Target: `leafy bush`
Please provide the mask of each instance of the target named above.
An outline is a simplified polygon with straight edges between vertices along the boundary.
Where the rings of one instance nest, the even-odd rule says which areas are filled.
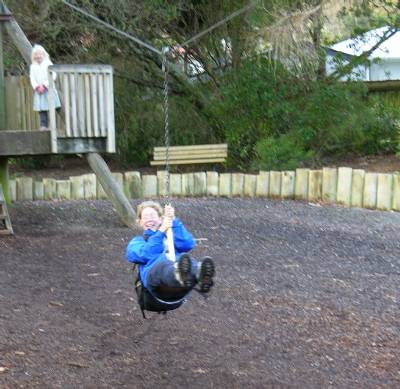
[[[366,86],[362,83],[352,82],[346,83],[334,81],[330,79],[307,81],[296,77],[280,65],[263,59],[248,60],[238,73],[225,76],[222,80],[222,99],[214,99],[212,112],[224,128],[230,149],[228,166],[241,168],[286,169],[315,162],[326,156],[336,157],[351,153],[373,154],[395,150],[396,144],[396,121],[399,116],[396,110],[391,109],[383,102],[368,98]]]
[[[45,157],[44,158],[40,156],[38,157],[34,157],[28,156],[26,157],[22,157],[14,159],[11,160],[11,164],[14,164],[24,169],[33,169],[31,170],[40,169],[46,167],[47,167],[50,161],[49,158]]]
[[[386,92],[378,94],[371,94],[368,99],[371,115],[376,119],[365,123],[365,132],[366,136],[364,150],[362,151],[366,154],[392,153],[395,152],[399,142],[400,128],[400,110],[399,108],[400,100],[393,102],[389,99],[386,98]]]
[[[280,67],[272,68],[267,61],[262,59],[258,61],[248,61],[238,73],[229,73],[223,77],[221,87],[222,99],[213,98],[210,109],[217,123],[224,129],[229,148],[228,165],[245,169],[257,158],[256,146],[257,142],[268,137],[277,137],[288,132],[295,113],[290,103],[289,96],[294,93],[299,93],[296,89],[297,84],[291,82],[293,77],[289,74],[285,77],[279,76],[284,70]]]
[[[27,156],[15,158],[11,158],[10,163],[14,165],[18,166],[23,169],[35,170],[52,167],[62,167],[64,162],[63,156],[59,155],[38,155],[34,156]]]
[[[296,142],[290,133],[276,138],[270,137],[263,139],[257,143],[256,148],[259,158],[256,168],[264,170],[278,169],[281,170],[293,170],[299,167],[307,161],[311,160],[313,153],[312,151],[305,151],[302,145]]]

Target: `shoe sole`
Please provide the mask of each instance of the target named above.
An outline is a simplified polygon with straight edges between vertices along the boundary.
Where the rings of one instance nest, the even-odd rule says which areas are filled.
[[[185,288],[192,288],[194,285],[191,268],[192,268],[192,265],[190,257],[186,255],[182,255],[180,259],[178,264],[178,268],[182,283]]]
[[[200,292],[205,293],[209,292],[210,289],[213,285],[213,277],[215,273],[215,267],[213,262],[212,259],[207,257],[202,261],[201,266],[200,272],[199,283]]]

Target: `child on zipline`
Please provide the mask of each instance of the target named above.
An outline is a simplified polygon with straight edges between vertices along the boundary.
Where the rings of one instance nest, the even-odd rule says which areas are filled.
[[[201,262],[194,259],[187,253],[195,247],[195,241],[193,237],[186,229],[181,221],[175,217],[175,212],[173,206],[165,206],[164,211],[159,203],[152,201],[145,201],[137,207],[137,223],[144,230],[143,235],[134,237],[128,244],[126,251],[126,256],[128,261],[139,265],[139,274],[142,285],[157,299],[170,301],[182,299],[188,293],[198,284],[200,293],[208,293],[213,285],[213,277],[215,272],[213,260],[206,256]],[[166,232],[169,228],[172,228],[176,259],[174,263],[167,248]]]

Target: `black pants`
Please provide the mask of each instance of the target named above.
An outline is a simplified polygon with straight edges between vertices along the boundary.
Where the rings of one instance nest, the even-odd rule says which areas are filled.
[[[48,127],[48,111],[39,111],[40,123],[40,127]]]
[[[48,127],[48,111],[39,111],[40,123],[40,127]],[[56,110],[57,114],[61,115],[61,107],[57,107]]]

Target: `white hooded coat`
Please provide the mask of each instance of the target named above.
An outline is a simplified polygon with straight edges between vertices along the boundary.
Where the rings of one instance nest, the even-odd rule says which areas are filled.
[[[42,46],[38,45],[34,45],[32,52],[32,63],[30,66],[30,79],[31,85],[34,90],[33,105],[33,111],[49,111],[48,94],[49,83],[48,76],[48,67],[53,64],[49,57],[48,53],[46,51]],[[54,103],[56,108],[61,107],[61,103],[58,94],[56,90],[54,90],[53,99],[54,97]],[[43,59],[41,63],[36,62],[33,58],[36,51],[42,51]],[[44,85],[47,90],[43,93],[37,93],[36,88],[41,85]],[[53,78],[56,79],[55,72]]]

